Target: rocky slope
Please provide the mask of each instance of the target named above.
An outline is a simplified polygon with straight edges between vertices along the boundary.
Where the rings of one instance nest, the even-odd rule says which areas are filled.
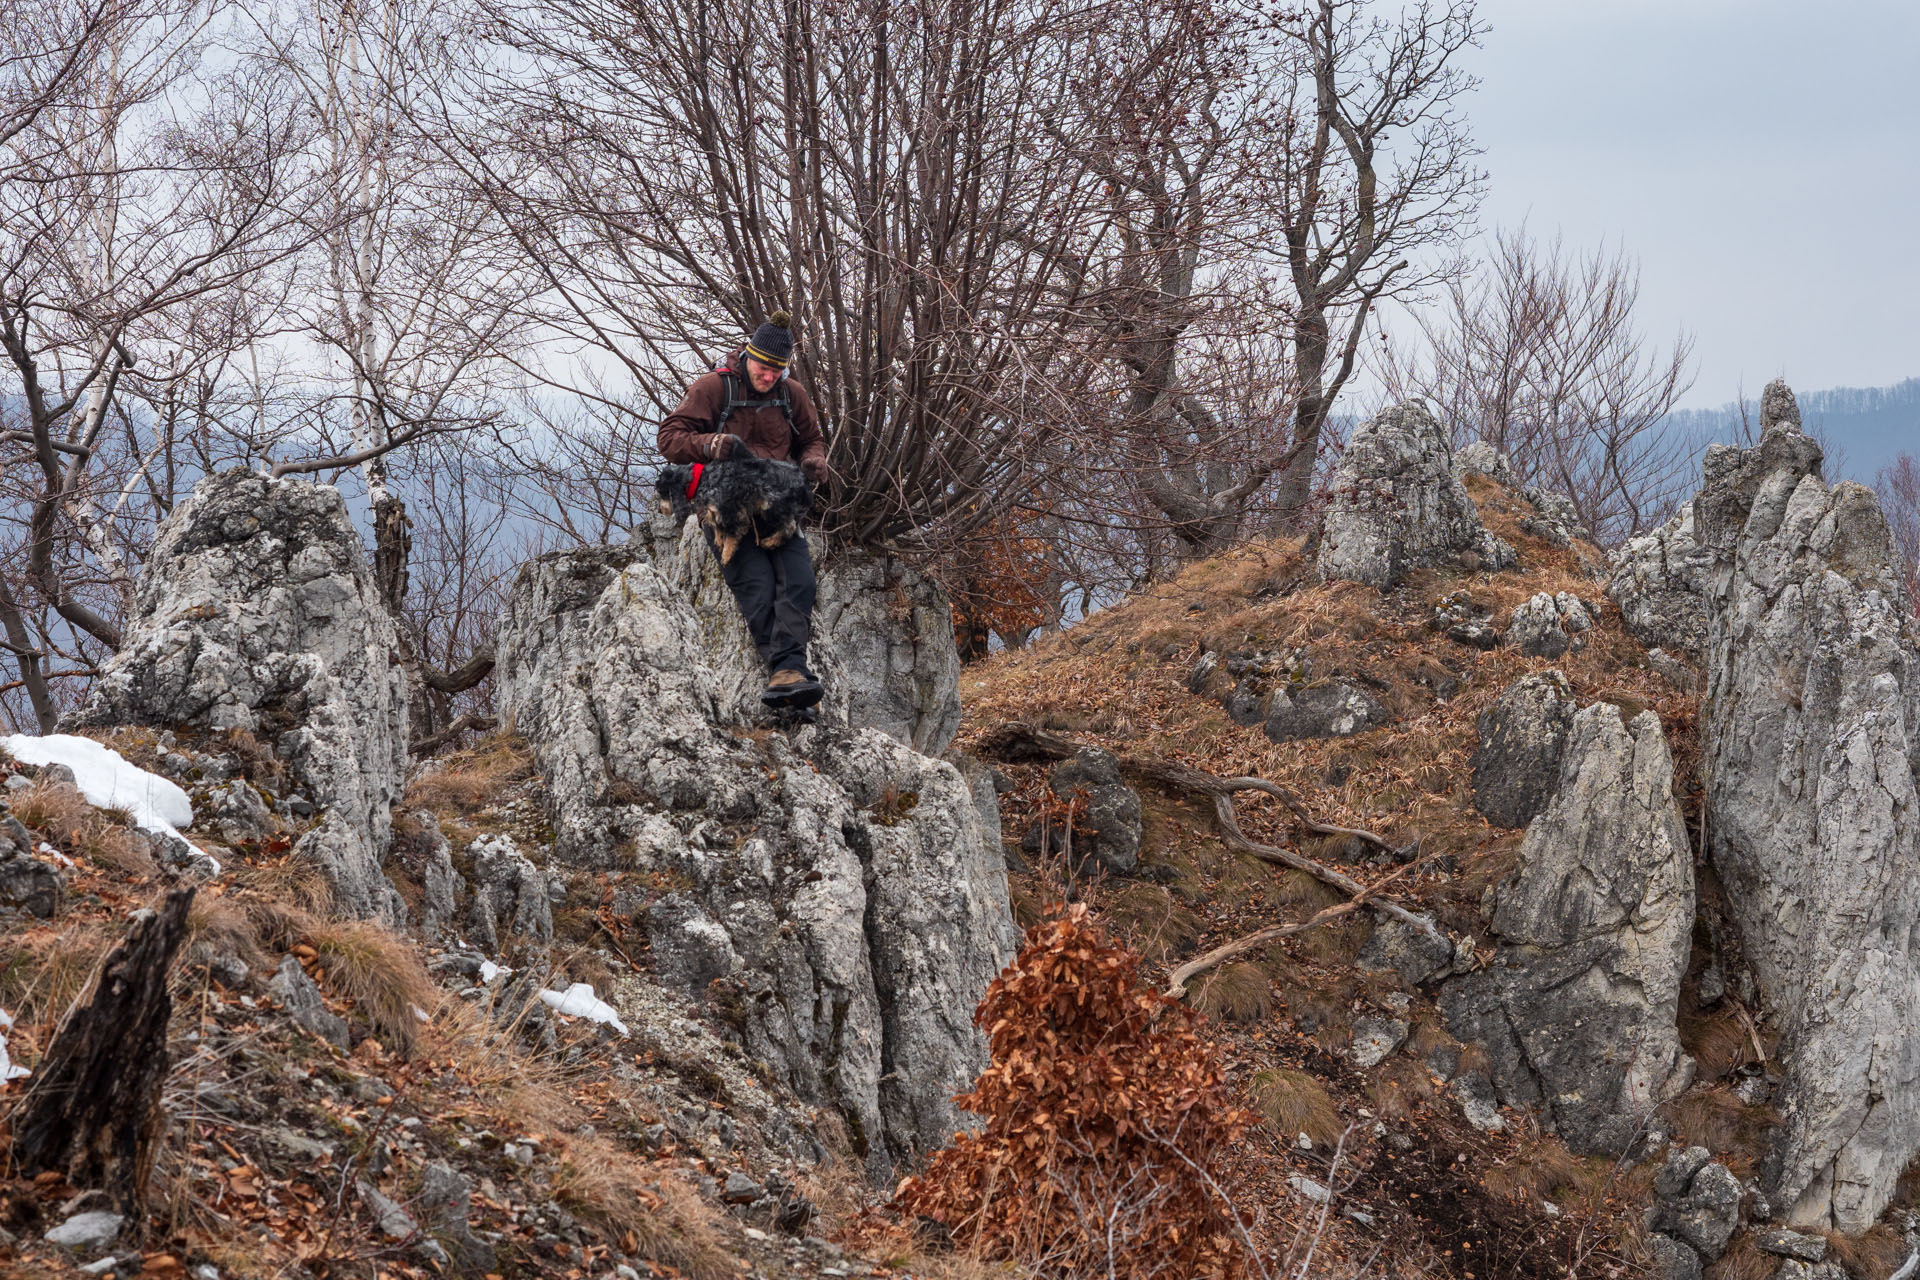
[[[1236,1087],[1264,1123],[1229,1158],[1220,1188],[1254,1218],[1254,1237],[1277,1260],[1313,1244],[1313,1273],[1389,1258],[1396,1274],[1492,1279],[1628,1274],[1694,1280],[1885,1280],[1913,1246],[1915,652],[1870,494],[1821,480],[1784,386],[1770,388],[1758,447],[1717,453],[1687,516],[1608,563],[1559,502],[1513,491],[1504,461],[1482,446],[1455,455],[1427,413],[1404,406],[1357,432],[1318,544],[1254,543],[1184,573],[1071,629],[962,671],[938,591],[898,560],[824,550],[817,663],[834,692],[813,727],[767,722],[750,646],[691,531],[643,528],[630,544],[544,556],[522,569],[496,636],[502,734],[404,773],[405,693],[344,508],[325,488],[243,476],[218,477],[169,523],[113,666],[78,723],[191,796],[186,837],[224,867],[201,885],[177,976],[169,1126],[156,1165],[155,1213],[105,1225],[99,1204],[52,1176],[0,1179],[0,1240],[27,1274],[975,1276],[906,1224],[862,1211],[963,1121],[950,1100],[984,1059],[972,1005],[1014,941],[1014,927],[1064,895],[1089,902],[1162,980],[1212,946],[1376,892],[1313,928],[1246,951],[1188,979]],[[0,823],[0,1006],[15,1017],[8,1048],[30,1073],[95,960],[165,885],[211,866],[88,801],[59,768],[5,764],[10,817]],[[1285,789],[1294,801],[1195,788],[1190,768]]]

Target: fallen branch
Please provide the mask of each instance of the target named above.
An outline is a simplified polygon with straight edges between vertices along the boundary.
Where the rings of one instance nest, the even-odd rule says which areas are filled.
[[[1305,932],[1356,911],[1387,886],[1411,871],[1416,864],[1408,864],[1347,901],[1325,908],[1304,922],[1269,926],[1216,947],[1175,970],[1164,994],[1176,1000],[1185,996],[1187,984],[1194,978],[1229,960],[1257,949],[1275,940]]]
[[[498,726],[498,717],[464,712],[444,729],[436,733],[413,741],[410,745],[410,753],[415,756],[429,755],[464,732],[490,732]]]
[[[1173,761],[1150,755],[1116,754],[1121,768],[1164,785],[1212,797],[1216,815],[1230,847],[1262,860],[1302,870],[1381,913],[1410,924],[1442,942],[1449,940],[1430,919],[1390,900],[1373,898],[1374,891],[1350,876],[1295,851],[1254,841],[1240,827],[1232,796],[1247,789],[1270,795],[1284,803],[1304,828],[1318,834],[1342,835],[1362,839],[1398,857],[1405,852],[1371,831],[1320,823],[1294,794],[1270,780],[1248,776],[1225,778]],[[981,742],[981,752],[1010,760],[1060,760],[1072,757],[1086,744],[1013,720],[990,732]]]

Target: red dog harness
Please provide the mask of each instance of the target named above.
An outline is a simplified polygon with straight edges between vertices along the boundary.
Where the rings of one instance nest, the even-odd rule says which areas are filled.
[[[686,489],[686,497],[688,501],[692,501],[700,484],[703,472],[706,464],[696,462],[691,464],[691,478]]]

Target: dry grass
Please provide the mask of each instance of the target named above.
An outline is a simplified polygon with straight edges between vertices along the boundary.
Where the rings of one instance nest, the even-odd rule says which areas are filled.
[[[97,809],[77,788],[67,783],[42,780],[7,798],[14,817],[69,854],[97,866],[139,879],[158,874],[147,840],[130,828],[128,815],[121,811]]]
[[[495,802],[502,788],[532,776],[531,754],[525,743],[513,735],[501,734],[484,739],[469,748],[443,756],[436,766],[421,773],[407,788],[405,808],[427,808],[437,813],[471,816]]]
[[[1695,1058],[1700,1080],[1710,1083],[1720,1082],[1740,1068],[1759,1061],[1754,1049],[1753,1036],[1739,1010],[1729,1005],[1724,1008],[1710,1012],[1683,1013],[1678,1022],[1678,1030],[1682,1046]]]
[[[1840,1264],[1854,1280],[1886,1280],[1904,1261],[1909,1251],[1899,1230],[1889,1223],[1881,1221],[1859,1236],[1849,1237],[1836,1232],[1823,1233],[1829,1244],[1829,1260]]]
[[[1190,997],[1191,1005],[1204,1015],[1248,1023],[1265,1019],[1272,1010],[1271,982],[1266,972],[1258,964],[1243,962],[1223,966],[1203,976]]]
[[[1319,1080],[1304,1071],[1275,1067],[1256,1072],[1249,1082],[1249,1104],[1276,1132],[1289,1142],[1302,1132],[1317,1145],[1332,1145],[1344,1131],[1345,1124],[1329,1093]]]
[[[1116,935],[1151,963],[1163,964],[1190,945],[1199,933],[1200,921],[1198,916],[1165,887],[1138,881],[1130,881],[1121,885],[1104,899],[1104,920]]]
[[[38,927],[0,935],[0,1005],[14,1016],[21,1029],[37,1025],[51,1026],[85,989],[99,963],[117,936],[104,925],[95,923],[71,923],[62,928]]]
[[[1372,1108],[1382,1120],[1393,1121],[1410,1119],[1418,1105],[1431,1099],[1436,1095],[1435,1081],[1424,1066],[1404,1057],[1389,1059],[1378,1068],[1368,1086],[1368,1098]]]
[[[597,1222],[627,1242],[630,1253],[673,1268],[693,1280],[725,1280],[738,1274],[735,1261],[723,1246],[716,1213],[702,1202],[694,1189],[672,1174],[656,1181],[642,1178],[633,1161],[599,1137],[571,1138],[553,1180],[556,1198],[584,1217]]]
[[[190,908],[187,922],[186,953],[189,960],[203,965],[217,956],[235,955],[252,970],[271,967],[271,961],[263,948],[259,921],[246,905],[224,895],[209,887],[198,892]]]
[[[1557,1137],[1536,1136],[1513,1152],[1510,1156],[1493,1164],[1483,1176],[1483,1184],[1492,1194],[1517,1204],[1531,1204],[1571,1194],[1581,1196],[1594,1190],[1595,1178],[1594,1161],[1574,1156]],[[1605,1172],[1603,1167],[1597,1174],[1604,1182]]]
[[[295,911],[321,917],[330,910],[334,897],[322,871],[311,862],[288,855],[269,862],[251,863],[236,859],[229,869],[229,877],[237,887],[250,891],[252,896],[280,911]]]
[[[1748,1105],[1728,1085],[1694,1087],[1666,1107],[1666,1114],[1675,1126],[1678,1137],[1688,1145],[1705,1146],[1738,1175],[1746,1176],[1755,1168],[1764,1152],[1768,1133],[1778,1122],[1778,1116],[1765,1105]]]
[[[317,963],[331,991],[351,1001],[389,1047],[410,1055],[422,1025],[417,1011],[429,1013],[440,1003],[440,993],[422,964],[417,950],[411,942],[368,920],[318,923],[308,932],[308,941],[317,953]]]
[[[1780,1259],[1761,1252],[1750,1234],[1743,1231],[1733,1236],[1726,1254],[1705,1269],[1706,1280],[1769,1280],[1780,1267]]]

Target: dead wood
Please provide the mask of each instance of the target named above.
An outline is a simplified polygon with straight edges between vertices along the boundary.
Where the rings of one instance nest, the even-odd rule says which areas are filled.
[[[12,1119],[14,1161],[23,1172],[58,1171],[75,1187],[105,1191],[117,1210],[137,1220],[142,1210],[147,1182],[164,1122],[159,1100],[169,1067],[167,1032],[172,1009],[167,977],[187,929],[187,914],[195,890],[189,887],[170,891],[159,913],[147,908],[133,913],[127,935],[107,954],[88,989],[63,1018]]]

